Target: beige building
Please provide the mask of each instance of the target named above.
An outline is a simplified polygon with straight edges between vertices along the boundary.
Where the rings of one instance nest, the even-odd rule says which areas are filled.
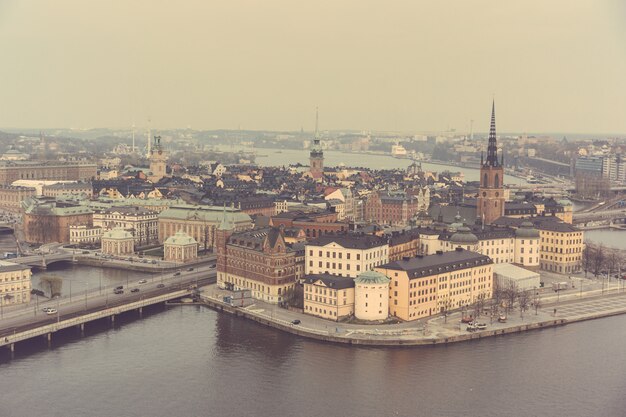
[[[355,283],[353,279],[325,274],[313,274],[305,277],[304,286],[304,313],[315,316],[335,321],[352,316],[354,314],[355,288]]]
[[[159,242],[164,242],[168,237],[173,235],[179,231],[183,231],[195,239],[199,244],[199,249],[213,249],[216,243],[216,229],[222,221],[224,210],[232,220],[233,232],[248,230],[253,227],[252,221],[249,215],[233,208],[214,206],[190,205],[183,204],[168,208],[160,212],[158,216],[158,234]]]
[[[36,196],[37,190],[31,187],[13,186],[0,186],[0,208],[13,212],[17,212],[21,211],[23,201],[30,197]]]
[[[363,272],[372,270],[377,266],[388,262],[389,252],[389,246],[386,239],[371,235],[340,234],[322,236],[306,244],[305,275],[324,274],[354,278]]]
[[[0,302],[3,306],[15,304],[30,303],[32,283],[31,285],[31,270],[28,266],[6,261],[0,261]]]
[[[191,237],[182,231],[178,231],[175,235],[169,237],[164,244],[164,260],[172,262],[180,262],[182,263],[192,261],[197,259],[198,243]]]
[[[457,250],[395,261],[375,269],[390,278],[389,305],[390,314],[404,320],[409,321],[470,305],[479,299],[491,299],[493,287],[493,262],[489,257],[459,248]]]
[[[64,195],[81,195],[83,194],[89,198],[93,195],[93,188],[91,182],[58,182],[53,184],[44,184],[42,187],[42,195],[46,197],[53,197],[55,198]]]
[[[97,173],[97,166],[95,163],[81,162],[39,161],[0,161],[0,184],[4,185],[8,185],[18,180],[63,180],[88,181],[96,177]]]
[[[103,231],[101,227],[92,227],[85,225],[69,225],[70,237],[70,244],[79,245],[92,245],[99,244],[102,236]]]
[[[360,320],[373,321],[386,320],[389,314],[389,287],[390,279],[382,273],[373,271],[367,271],[362,273],[354,279],[355,284],[354,297],[355,295],[354,308],[354,313],[356,318]]]
[[[584,248],[584,240],[583,231],[567,223],[561,223],[554,221],[545,221],[536,225],[540,235],[540,265],[541,269],[554,272],[566,274],[579,271],[581,267],[582,255]]]
[[[138,206],[117,206],[102,210],[96,211],[93,216],[93,225],[102,228],[102,230],[110,230],[114,228],[122,228],[130,232],[134,236],[136,246],[144,246],[156,243],[158,242],[158,213]]]
[[[134,239],[131,233],[121,228],[116,228],[105,232],[102,236],[101,241],[102,248],[101,250],[103,254],[107,254],[119,256],[120,255],[130,255],[134,254]]]

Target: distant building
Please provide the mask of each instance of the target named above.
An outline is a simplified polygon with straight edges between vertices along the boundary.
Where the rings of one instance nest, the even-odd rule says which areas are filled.
[[[18,212],[22,209],[22,202],[27,199],[36,195],[36,189],[31,187],[13,186],[0,186],[0,207],[9,211]]]
[[[102,228],[98,226],[92,227],[85,225],[69,225],[70,239],[70,244],[77,245],[95,245],[100,244],[101,239],[103,232]]]
[[[24,209],[23,220],[23,225],[25,236],[25,240],[30,243],[42,244],[55,242],[62,243],[70,243],[70,231],[69,226],[74,225],[84,225],[91,226],[93,223],[93,212],[89,207],[71,203],[31,198],[23,202]]]
[[[151,149],[149,158],[150,160],[150,167],[151,175],[149,176],[149,180],[154,183],[158,182],[158,181],[166,176],[166,170],[168,157],[166,151],[162,148],[160,136],[155,136],[153,145]]]
[[[355,283],[353,279],[326,274],[314,274],[305,276],[304,285],[304,313],[330,320],[337,321],[354,315],[355,299]]]
[[[122,228],[128,231],[133,235],[135,246],[144,246],[158,243],[158,213],[146,209],[138,206],[116,206],[102,210],[97,210],[93,215],[93,226],[99,227],[103,230],[110,230],[116,228]]]
[[[498,162],[498,155],[496,134],[495,113],[495,102],[492,106],[491,122],[488,145],[487,157],[484,162],[481,154],[480,183],[479,193],[477,201],[477,216],[488,225],[498,218],[504,216],[505,212],[505,201],[503,181],[504,181],[503,152],[502,155],[502,160]]]
[[[38,161],[0,161],[0,185],[10,185],[15,181],[24,179],[29,180],[60,180],[89,181],[97,176],[97,167],[96,163],[80,162]]]
[[[354,278],[355,286],[355,293],[354,314],[357,319],[367,321],[371,321],[386,320],[389,314],[389,303],[390,279],[382,273],[374,271],[367,271]]]

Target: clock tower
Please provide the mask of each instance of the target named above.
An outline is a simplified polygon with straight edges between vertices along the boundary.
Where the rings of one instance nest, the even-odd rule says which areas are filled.
[[[162,178],[166,176],[167,154],[163,149],[161,143],[161,136],[154,136],[154,141],[150,153],[150,170],[152,174],[149,178],[151,182],[156,183]]]
[[[480,183],[479,192],[477,200],[477,214],[478,220],[484,224],[490,224],[498,218],[504,216],[505,203],[503,182],[504,178],[503,155],[503,151],[499,162],[496,135],[495,112],[495,102],[492,102],[492,108],[491,121],[486,162],[481,152]]]

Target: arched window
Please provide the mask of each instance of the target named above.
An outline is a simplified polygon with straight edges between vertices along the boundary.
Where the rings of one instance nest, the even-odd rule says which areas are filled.
[[[495,180],[494,187],[497,188],[499,187],[499,174],[496,173],[495,176]]]
[[[486,172],[483,177],[483,186],[486,187],[488,186],[488,176]]]

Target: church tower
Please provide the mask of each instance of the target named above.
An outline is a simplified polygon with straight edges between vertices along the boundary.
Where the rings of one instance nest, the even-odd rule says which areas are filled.
[[[505,204],[503,182],[504,178],[503,153],[499,162],[498,155],[496,135],[495,112],[495,102],[492,102],[492,108],[491,121],[486,162],[481,152],[480,182],[479,193],[477,201],[477,214],[478,220],[485,224],[490,224],[498,218],[504,216]]]
[[[149,178],[150,181],[154,183],[158,182],[160,179],[166,176],[167,154],[163,149],[161,143],[161,136],[154,136],[154,142],[150,150],[150,170],[152,174]]]
[[[324,161],[323,151],[321,145],[319,136],[318,125],[319,118],[318,117],[318,111],[316,108],[316,118],[315,135],[313,143],[311,147],[310,156],[310,174],[312,178],[317,179],[321,179],[323,175]]]

